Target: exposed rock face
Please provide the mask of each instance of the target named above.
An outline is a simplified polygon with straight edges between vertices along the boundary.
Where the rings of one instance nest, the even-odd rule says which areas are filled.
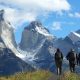
[[[53,60],[53,56],[51,54],[55,52],[50,53],[51,50],[49,48],[51,47],[52,49],[53,45],[53,41],[55,38],[55,37],[51,35],[47,29],[43,27],[43,26],[40,22],[36,21],[34,21],[30,23],[29,26],[25,27],[23,32],[22,35],[21,42],[19,46],[21,50],[25,51],[25,53],[24,52],[21,54],[24,54],[28,55],[24,58],[27,58],[29,53],[30,57],[29,59],[33,58],[32,62],[30,63],[33,63],[37,68],[48,69],[49,69],[51,64],[52,64]]]
[[[32,48],[36,48],[37,45],[38,47],[38,45],[44,37],[42,35],[35,31],[31,31],[26,29],[25,28],[22,34],[22,39],[20,44],[20,48],[24,50],[26,50]]]
[[[41,23],[37,21],[33,21],[30,25],[25,28],[24,29],[23,34],[22,32],[22,37],[20,45],[20,48],[23,50],[32,49],[30,48],[35,48],[41,43],[43,39],[50,37],[52,37],[49,33],[47,29],[43,27]]]
[[[4,20],[4,16],[3,18],[4,14],[4,10],[1,10],[0,13],[0,21],[3,20]]]
[[[80,35],[79,30],[75,32],[70,32],[70,34],[63,39],[57,39],[54,43],[54,47],[59,48],[60,48],[64,55],[66,56],[66,55],[70,50],[72,47],[77,53],[80,52]]]

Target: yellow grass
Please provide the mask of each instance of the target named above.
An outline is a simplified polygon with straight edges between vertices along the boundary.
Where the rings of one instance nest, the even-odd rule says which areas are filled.
[[[48,71],[45,71],[42,70],[33,72],[23,73],[18,73],[14,75],[7,77],[0,77],[0,80],[48,80],[49,77],[52,76],[52,73]]]

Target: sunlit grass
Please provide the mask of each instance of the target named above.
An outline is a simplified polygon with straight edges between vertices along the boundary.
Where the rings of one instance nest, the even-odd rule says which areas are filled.
[[[78,74],[69,72],[65,72],[61,77],[61,80],[80,80],[80,76]]]
[[[18,73],[14,75],[7,77],[0,77],[0,80],[48,80],[49,77],[52,76],[52,73],[48,71],[45,71],[42,70],[33,72],[23,73]]]
[[[77,74],[75,73],[72,73],[68,71],[68,72],[65,72],[64,74],[59,77],[60,76],[55,75],[49,71],[45,71],[45,70],[39,70],[39,71],[35,71],[35,72],[25,72],[25,73],[18,73],[14,75],[8,76],[7,77],[0,77],[0,80],[50,80],[51,79],[51,80],[53,80],[53,79],[56,80],[57,79],[57,80],[80,80],[80,75]],[[54,76],[56,76],[58,78],[54,79]],[[49,78],[50,78],[50,79]],[[52,78],[52,79],[51,78]]]

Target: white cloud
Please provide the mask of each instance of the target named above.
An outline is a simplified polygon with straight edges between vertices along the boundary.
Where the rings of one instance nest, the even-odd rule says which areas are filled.
[[[76,11],[75,16],[79,18],[80,18],[80,13],[77,13]]]
[[[75,16],[71,13],[67,14],[71,17],[73,17]]]
[[[61,23],[57,21],[55,22],[53,22],[52,29],[55,30],[61,30]]]
[[[62,11],[68,11],[72,8],[71,7],[67,0],[5,0],[7,1],[3,0],[0,0],[0,6],[1,10],[3,7],[6,11],[6,15],[8,20],[10,20],[10,23],[11,21],[14,26],[14,24],[18,24],[20,23],[18,22],[23,23],[23,21],[30,21],[34,20],[39,16],[46,16],[44,15],[51,13],[49,12],[53,12],[60,13],[61,15]]]
[[[62,30],[62,25],[69,25],[70,26],[75,25],[75,23],[73,22],[67,22],[63,21],[65,22],[58,21],[54,21],[52,25],[52,30]],[[64,26],[64,27],[65,27],[66,26]]]
[[[74,12],[76,13],[69,13],[69,16],[75,18],[80,18],[80,13],[78,12]]]
[[[5,0],[7,1],[3,0],[0,0],[0,4],[1,3],[7,4],[11,6],[16,6],[14,7],[18,6],[16,7],[28,10],[33,10],[31,11],[35,10],[39,10],[40,9],[48,11],[59,11],[66,10],[70,10],[70,4],[66,1],[68,0]]]
[[[15,26],[19,26],[26,21],[28,22],[33,21],[35,20],[37,15],[36,15],[32,13],[27,12],[27,13],[24,12],[22,13],[19,11],[13,8],[6,7],[0,6],[2,9],[5,9],[5,13],[4,16],[5,20],[9,21],[16,30],[17,27]]]

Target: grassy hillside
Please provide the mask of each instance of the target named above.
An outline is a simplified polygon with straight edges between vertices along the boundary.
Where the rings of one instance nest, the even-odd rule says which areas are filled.
[[[52,73],[48,71],[44,71],[40,70],[40,71],[33,72],[23,73],[18,73],[14,75],[6,77],[0,77],[0,80],[48,80],[48,78],[52,76]]]
[[[59,80],[80,80],[80,74],[73,73],[69,72],[65,72],[61,77],[61,79]]]
[[[55,75],[48,71],[45,71],[42,70],[33,72],[23,73],[18,73],[14,75],[5,77],[0,77],[0,80],[80,80],[80,76],[74,73],[67,72],[60,76]]]

